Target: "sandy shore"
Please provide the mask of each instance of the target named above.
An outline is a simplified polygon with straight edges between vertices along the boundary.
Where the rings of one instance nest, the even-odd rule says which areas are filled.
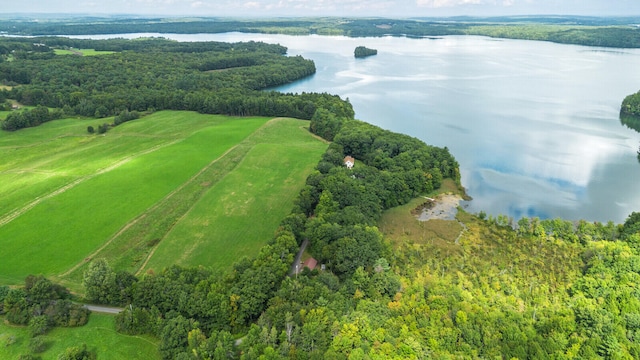
[[[440,195],[434,199],[434,205],[429,209],[424,209],[420,215],[418,216],[418,220],[423,221],[434,219],[450,220],[454,220],[457,213],[457,208],[462,200],[462,197],[458,195]]]

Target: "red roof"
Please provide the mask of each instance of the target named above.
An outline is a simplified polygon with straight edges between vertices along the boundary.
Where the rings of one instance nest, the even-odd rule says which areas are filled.
[[[306,267],[312,270],[317,266],[317,260],[313,258],[307,258],[309,259],[305,260],[302,267]]]

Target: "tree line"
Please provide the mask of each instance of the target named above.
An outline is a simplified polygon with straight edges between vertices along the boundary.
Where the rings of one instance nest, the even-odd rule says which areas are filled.
[[[102,118],[117,115],[123,112],[141,112],[167,109],[198,111],[202,113],[240,115],[286,116],[310,119],[316,110],[313,99],[330,95],[308,94],[301,96],[261,91],[266,88],[284,84],[315,73],[314,63],[299,56],[289,57],[283,55],[287,50],[281,46],[256,43],[223,44],[219,43],[180,43],[159,39],[135,41],[120,39],[106,42],[89,40],[82,40],[80,45],[113,50],[123,48],[122,52],[94,57],[56,56],[45,59],[14,59],[0,63],[0,82],[13,87],[1,91],[3,98],[16,100],[24,105],[62,109],[65,116],[82,116]],[[44,121],[19,119],[17,114],[15,119],[4,127],[6,131],[37,125]],[[80,41],[52,38],[38,40],[46,43],[46,47],[58,46],[62,43],[78,45]],[[11,38],[10,44],[20,43],[19,39]],[[22,44],[35,40],[22,38]]]
[[[8,114],[4,121],[0,122],[0,129],[8,131],[13,131],[24,128],[37,126],[41,124],[49,121],[63,118],[65,114],[59,109],[55,109],[51,111],[46,107],[41,105],[39,105],[32,109],[27,109],[19,111],[15,111]]]
[[[19,35],[66,35],[99,34],[143,33],[153,32],[162,33],[220,33],[224,32],[275,33],[306,35],[310,34],[341,35],[354,37],[381,36],[393,35],[398,36],[425,37],[451,35],[477,35],[506,38],[547,41],[559,43],[592,46],[631,48],[640,48],[640,29],[630,24],[637,24],[639,19],[631,17],[612,18],[594,17],[532,17],[498,17],[484,18],[456,17],[443,20],[438,18],[416,19],[367,19],[363,18],[307,19],[245,21],[225,19],[211,19],[188,21],[171,21],[156,19],[102,19],[97,22],[93,19],[80,20],[73,23],[63,21],[57,22],[6,21],[0,24],[0,30]]]

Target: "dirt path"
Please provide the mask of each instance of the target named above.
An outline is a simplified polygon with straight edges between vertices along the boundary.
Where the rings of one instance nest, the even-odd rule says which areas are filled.
[[[289,273],[289,276],[292,276],[296,274],[299,269],[299,265],[301,260],[302,255],[304,252],[309,243],[308,239],[305,239],[301,245],[299,250],[296,256]]]
[[[89,310],[89,311],[94,312],[104,313],[111,314],[117,314],[123,311],[125,309],[121,308],[107,307],[108,306],[92,305],[87,304],[83,306]]]

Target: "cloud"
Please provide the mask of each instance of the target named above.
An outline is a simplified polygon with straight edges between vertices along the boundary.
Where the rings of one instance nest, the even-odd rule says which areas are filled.
[[[259,9],[261,8],[261,4],[259,2],[255,1],[250,1],[243,4],[243,7],[247,9]]]
[[[462,5],[478,5],[488,2],[481,0],[415,0],[418,7],[440,8],[447,7],[454,7]]]

